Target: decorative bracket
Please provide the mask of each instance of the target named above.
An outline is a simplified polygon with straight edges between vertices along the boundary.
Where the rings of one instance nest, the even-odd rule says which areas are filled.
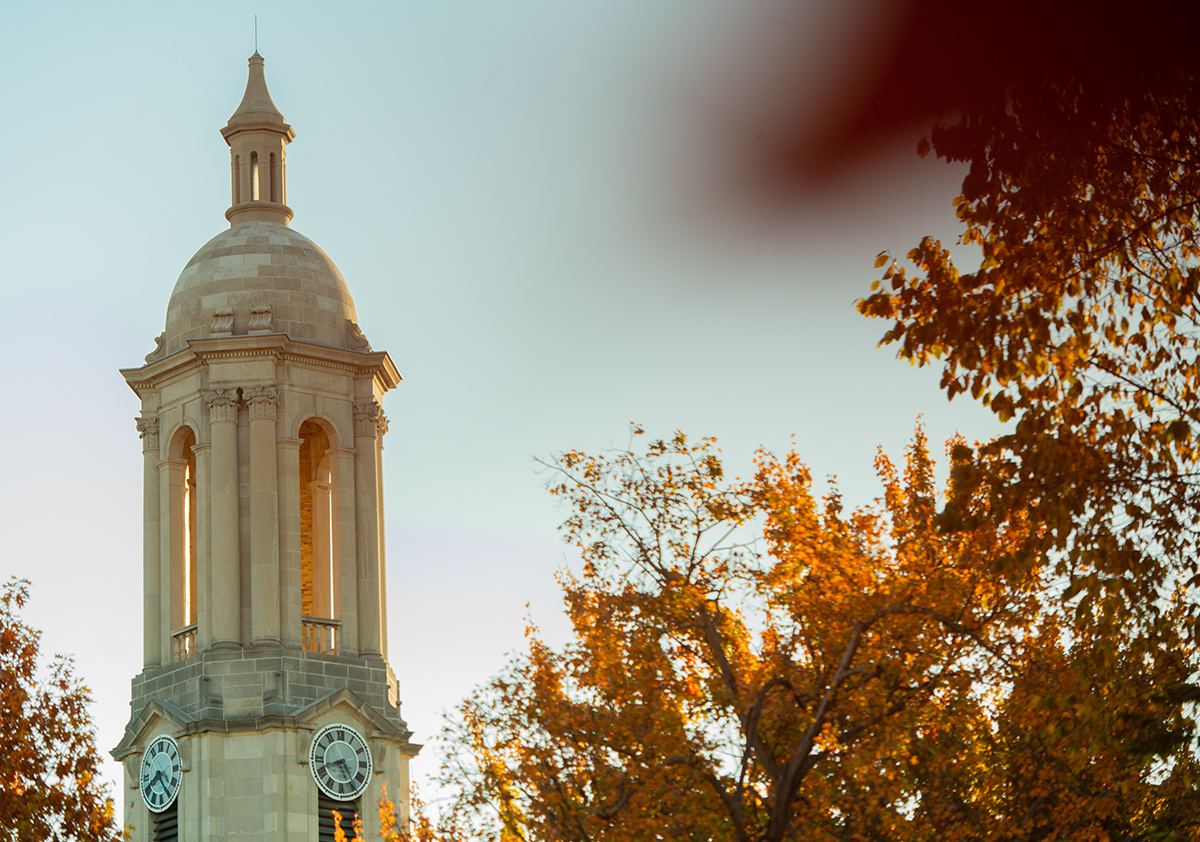
[[[217,308],[213,310],[213,319],[210,331],[211,336],[233,336],[233,331],[234,313],[233,308],[229,307]]]
[[[251,306],[248,328],[248,334],[253,335],[264,334],[268,334],[272,332],[272,314],[270,305],[260,304]]]

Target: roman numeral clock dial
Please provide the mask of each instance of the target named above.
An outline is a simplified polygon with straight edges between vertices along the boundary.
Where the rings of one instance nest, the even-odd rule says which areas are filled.
[[[150,811],[160,813],[167,809],[175,800],[180,790],[182,779],[182,763],[178,746],[174,738],[168,735],[161,735],[153,740],[144,752],[140,769],[140,790],[144,801]]]
[[[332,724],[322,728],[314,735],[310,750],[310,768],[314,779],[321,790],[333,799],[347,801],[355,799],[367,788],[372,772],[372,760],[369,749],[362,735],[348,725]]]

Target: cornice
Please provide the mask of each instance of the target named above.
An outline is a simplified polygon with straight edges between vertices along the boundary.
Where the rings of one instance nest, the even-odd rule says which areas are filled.
[[[187,340],[188,347],[137,368],[121,369],[120,373],[136,393],[157,389],[176,378],[213,362],[227,360],[272,359],[276,361],[336,369],[355,376],[373,376],[386,391],[396,387],[404,379],[386,351],[361,352],[294,340],[285,334],[267,334],[263,335],[201,338]]]

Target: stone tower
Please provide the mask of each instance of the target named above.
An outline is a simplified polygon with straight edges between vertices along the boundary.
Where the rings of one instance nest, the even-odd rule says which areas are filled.
[[[132,682],[131,718],[113,755],[126,766],[125,814],[137,840],[332,840],[331,808],[362,815],[370,839],[378,834],[375,806],[384,786],[406,819],[409,760],[418,751],[400,714],[397,683],[388,662],[382,465],[383,395],[402,379],[387,352],[373,351],[359,327],[352,298],[339,270],[320,248],[288,226],[286,148],[295,135],[267,91],[261,55],[252,55],[244,98],[221,132],[231,150],[231,225],[204,245],[186,264],[170,296],[164,332],[143,366],[120,372],[140,399],[144,470],[144,669]]]

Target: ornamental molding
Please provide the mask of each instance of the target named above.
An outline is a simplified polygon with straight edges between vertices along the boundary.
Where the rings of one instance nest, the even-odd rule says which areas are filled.
[[[263,418],[275,420],[279,398],[279,389],[273,385],[259,385],[243,391],[243,396],[249,406],[251,420]]]
[[[227,389],[221,388],[205,393],[205,400],[210,416],[210,422],[214,423],[221,422],[237,422],[237,416],[238,398],[236,389]]]
[[[373,400],[368,402],[355,403],[353,407],[354,427],[354,435],[375,437],[378,435],[378,419],[381,414],[381,410],[379,404]]]
[[[270,305],[261,304],[251,306],[248,327],[248,335],[268,334],[272,332],[272,314]]]
[[[164,356],[165,350],[165,330],[154,339],[155,345],[155,349],[144,357],[146,363],[152,362]]]
[[[349,342],[352,349],[359,352],[371,352],[372,349],[367,338],[357,323],[347,319],[347,324],[350,336]]]
[[[159,446],[159,420],[155,417],[136,417],[134,418],[139,435],[143,442],[143,451],[149,451],[157,450]]]
[[[233,336],[234,311],[232,307],[214,308],[213,315],[213,319],[210,330],[210,335],[214,337]]]
[[[214,336],[186,340],[187,347],[135,369],[122,369],[121,373],[130,387],[140,393],[177,382],[210,364],[218,361],[260,359],[340,372],[359,377],[372,377],[376,385],[385,391],[395,388],[403,379],[387,352],[381,351],[367,353],[312,344],[290,339],[286,334],[274,334],[238,337]]]

